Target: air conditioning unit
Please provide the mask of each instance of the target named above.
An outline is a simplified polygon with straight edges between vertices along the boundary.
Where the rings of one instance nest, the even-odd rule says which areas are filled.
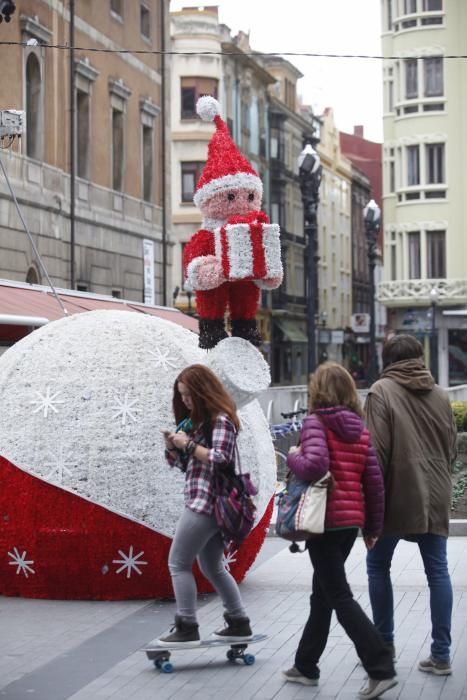
[[[25,131],[25,112],[21,110],[0,110],[0,138],[19,136]]]

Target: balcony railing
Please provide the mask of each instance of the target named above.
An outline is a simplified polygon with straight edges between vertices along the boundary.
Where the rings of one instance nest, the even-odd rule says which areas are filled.
[[[419,279],[388,281],[380,282],[377,289],[377,299],[387,307],[410,306],[430,306],[431,302],[430,292],[435,287],[438,293],[438,304],[443,306],[460,305],[467,305],[467,278],[461,279]]]

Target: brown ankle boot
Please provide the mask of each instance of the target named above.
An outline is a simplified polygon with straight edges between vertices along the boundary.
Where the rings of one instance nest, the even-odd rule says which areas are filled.
[[[226,641],[244,641],[250,639],[252,636],[252,632],[249,618],[245,617],[240,618],[234,617],[225,612],[224,617],[227,625],[222,629],[215,631],[213,636]]]
[[[175,615],[175,622],[173,627],[171,628],[170,633],[159,638],[157,644],[163,648],[168,648],[188,646],[198,646],[200,643],[199,627],[197,623],[188,622],[183,620],[179,615]]]

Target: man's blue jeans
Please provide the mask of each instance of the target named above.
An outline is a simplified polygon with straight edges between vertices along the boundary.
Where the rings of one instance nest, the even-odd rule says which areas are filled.
[[[430,601],[432,632],[431,656],[437,661],[450,662],[451,630],[451,622],[453,599],[452,587],[448,568],[446,551],[447,537],[427,533],[413,536],[414,541],[418,544],[430,590]],[[394,610],[393,593],[390,572],[392,557],[400,538],[396,536],[383,536],[367,554],[367,569],[369,584],[369,591],[374,623],[385,641],[389,644],[394,644]]]

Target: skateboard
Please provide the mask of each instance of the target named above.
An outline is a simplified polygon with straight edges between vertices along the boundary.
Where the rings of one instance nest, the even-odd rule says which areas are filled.
[[[240,642],[225,641],[221,639],[214,638],[201,640],[200,644],[191,646],[188,644],[181,647],[175,647],[168,649],[155,645],[155,643],[150,643],[141,649],[146,653],[148,659],[154,662],[155,667],[163,673],[172,673],[175,668],[170,660],[171,653],[175,651],[195,650],[202,648],[213,648],[225,646],[231,647],[226,651],[226,658],[233,663],[238,659],[242,660],[245,665],[253,665],[255,662],[255,655],[245,652],[249,645],[268,639],[266,634],[255,634],[250,639]]]

